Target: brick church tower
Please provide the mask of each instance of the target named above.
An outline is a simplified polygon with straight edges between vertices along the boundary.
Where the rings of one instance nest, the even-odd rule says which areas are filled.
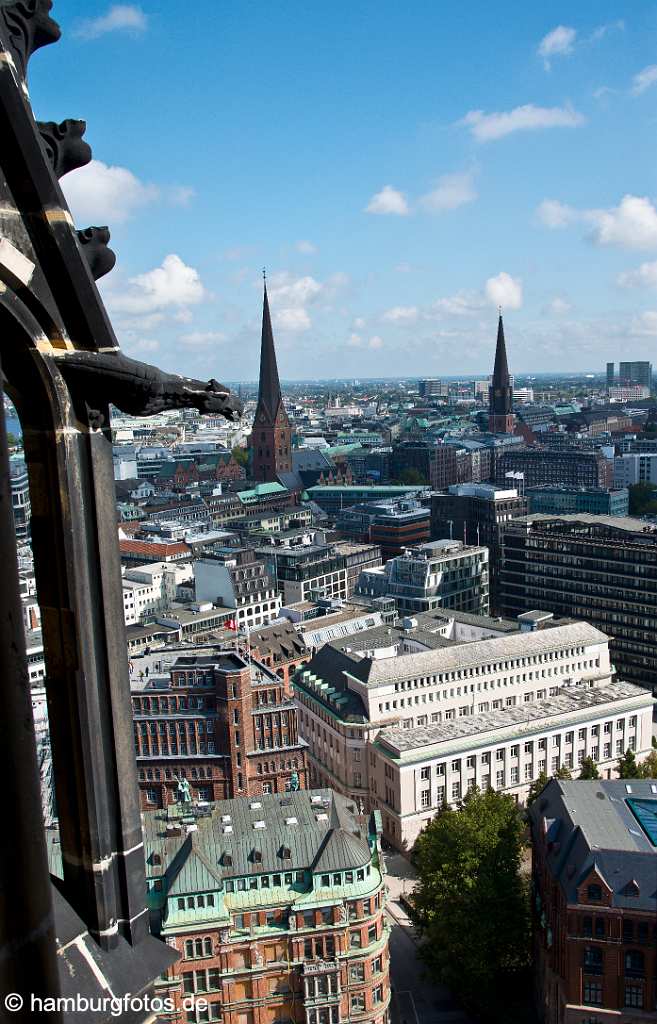
[[[500,313],[499,317],[495,360],[493,376],[489,396],[489,432],[495,433],[513,434],[515,427],[515,417],[512,411],[512,390],[508,366],[502,315]]]
[[[265,284],[263,308],[259,385],[258,400],[252,432],[249,441],[251,476],[256,482],[276,482],[280,473],[290,472],[292,468],[291,445],[291,426],[283,404],[277,365],[267,292]]]

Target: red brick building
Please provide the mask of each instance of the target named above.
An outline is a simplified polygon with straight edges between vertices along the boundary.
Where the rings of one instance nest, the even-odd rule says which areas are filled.
[[[530,808],[533,851],[533,891],[536,1000],[541,1024],[639,1024],[654,1019],[657,1002],[657,782],[650,780],[550,781]]]
[[[207,811],[187,804],[144,815],[144,835],[152,928],[181,955],[158,987],[157,995],[173,1000],[175,1011],[167,1018],[174,1024],[221,1020],[226,1024],[337,1024],[348,1021],[370,1024],[389,1024],[389,926],[384,916],[385,892],[379,845],[381,830],[379,813],[363,817],[346,797],[326,790],[221,802]]]
[[[289,473],[292,469],[291,442],[291,426],[283,402],[277,366],[267,292],[265,287],[263,308],[259,387],[258,398],[253,427],[249,442],[250,458],[250,475],[254,481],[261,483],[276,482],[280,473]]]
[[[251,631],[250,641],[253,657],[275,672],[284,681],[286,693],[292,694],[291,679],[297,669],[307,663],[311,656],[302,639],[291,622],[286,620]]]
[[[178,801],[180,780],[187,779],[192,797],[203,802],[281,792],[307,784],[306,743],[299,738],[297,709],[288,682],[259,662],[228,649],[212,655],[183,655],[177,659],[166,676],[153,676],[132,684],[133,723],[142,809],[163,808]]]

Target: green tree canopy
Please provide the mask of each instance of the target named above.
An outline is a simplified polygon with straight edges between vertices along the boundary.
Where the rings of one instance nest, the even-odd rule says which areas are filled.
[[[639,766],[640,777],[647,779],[657,779],[657,749],[653,749]]]
[[[536,779],[530,785],[526,803],[527,807],[529,807],[540,793],[547,783],[548,783],[549,779],[546,772],[542,771]]]
[[[425,476],[417,469],[412,466],[401,471],[398,479],[396,482],[400,485],[428,485],[428,482]]]
[[[654,484],[646,483],[638,483],[629,486],[629,511],[630,515],[640,515],[646,513],[651,513],[657,511],[657,489]]]
[[[500,995],[524,975],[530,956],[529,904],[527,886],[520,874],[520,868],[525,828],[521,811],[510,796],[490,789],[484,793],[474,790],[468,794],[457,809],[445,809],[431,821],[418,839],[415,850],[419,881],[413,897],[413,918],[423,942],[421,955],[436,974],[463,1002],[493,1019],[508,1020],[508,1016],[498,1016],[491,1008],[498,1005]],[[500,1004],[500,1014],[507,1014]]]
[[[570,770],[567,766],[563,765],[557,769],[553,776],[554,778],[562,780],[572,780],[572,775]]]
[[[637,764],[634,752],[628,748],[623,756],[619,760],[617,766],[618,775],[622,779],[634,779],[640,777],[640,769]]]
[[[248,453],[247,449],[238,446],[232,449],[232,454],[234,459],[240,466],[245,467],[248,463]]]
[[[601,778],[596,762],[589,756],[583,758],[579,778],[581,780],[593,780]]]

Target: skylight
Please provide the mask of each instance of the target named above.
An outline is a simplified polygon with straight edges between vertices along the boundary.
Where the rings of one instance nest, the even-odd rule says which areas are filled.
[[[657,846],[657,799],[642,799],[634,797],[627,799],[627,803],[642,829],[645,834],[653,846]]]
[[[258,829],[262,829],[266,828],[266,824],[264,820],[257,820],[253,822],[253,826],[254,830]]]

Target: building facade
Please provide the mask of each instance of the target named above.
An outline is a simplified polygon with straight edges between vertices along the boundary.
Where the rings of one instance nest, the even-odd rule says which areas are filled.
[[[307,742],[311,785],[327,785],[381,812],[385,837],[396,847],[407,850],[444,803],[457,803],[472,785],[500,789],[523,801],[531,784],[544,770],[548,775],[564,765],[576,773],[585,756],[592,756],[604,774],[613,774],[617,758],[629,747],[643,757],[651,748],[653,698],[645,689],[614,680],[607,636],[585,622],[559,622],[537,612],[515,623],[450,613],[420,617],[418,624],[374,630],[323,647],[295,677],[294,686],[300,706],[300,731]]]
[[[630,453],[621,455],[614,459],[614,483],[616,487],[624,488],[638,484],[657,484],[657,453]]]
[[[131,679],[134,734],[142,809],[165,807],[177,801],[179,781],[186,778],[194,799],[205,802],[241,796],[257,796],[306,787],[306,743],[299,738],[297,711],[289,683],[264,665],[236,651],[220,650],[213,654],[180,655],[165,674],[150,673],[142,679]]]
[[[530,488],[525,491],[530,513],[560,514],[581,513],[611,516],[625,516],[629,514],[629,493],[626,486],[619,486],[612,490],[597,488],[571,488],[554,485],[545,485]]]
[[[176,1008],[173,1019],[183,1024],[220,1020],[229,1024],[338,1024],[345,1021],[388,1024],[390,997],[388,923],[384,916],[385,894],[378,813],[363,817],[354,804],[328,789],[253,800],[226,800],[206,809],[189,802],[143,816],[150,907],[154,931],[181,955],[160,984],[158,993],[173,1000]],[[203,1016],[186,1009],[195,998],[204,1000]]]
[[[336,520],[336,529],[344,536],[354,540],[369,541],[379,546],[384,560],[400,554],[405,548],[419,544],[430,539],[430,511],[417,500],[412,498],[393,499],[383,501],[360,503],[342,511]]]
[[[281,601],[274,580],[269,574],[263,562],[257,559],[253,550],[249,548],[226,549],[222,552],[204,556],[194,561],[195,592],[197,601],[208,601],[232,610],[239,627],[256,628],[266,624],[278,615],[281,605]]]
[[[551,780],[531,807],[534,961],[536,1006],[541,1024],[608,1024],[639,1024],[654,1018],[657,1001],[657,782],[649,780],[576,782]]]
[[[453,609],[477,615],[487,615],[489,610],[489,573],[488,550],[485,546],[466,545],[457,540],[439,540],[408,549],[379,568],[362,572],[358,583],[356,594],[370,598],[386,597],[395,599],[400,612],[410,615],[431,611],[438,608]]]
[[[654,641],[657,624],[657,530],[642,520],[581,515],[553,517],[537,515],[507,524],[502,533],[503,551],[499,583],[502,613],[511,616],[539,607],[560,615],[584,618],[609,634],[614,662],[621,677],[646,687],[657,688],[657,658]]]
[[[613,478],[613,461],[597,451],[539,448],[540,447],[524,448],[504,450],[497,455],[495,462],[495,480],[498,485],[504,486],[508,484],[508,476],[513,473],[522,473],[525,488],[543,485],[556,485],[579,488],[608,488],[612,486]]]
[[[277,366],[267,291],[266,286],[264,291],[258,400],[253,427],[249,442],[250,460],[250,476],[258,483],[276,482],[280,473],[289,473],[292,469],[291,440],[291,426],[283,402]]]

